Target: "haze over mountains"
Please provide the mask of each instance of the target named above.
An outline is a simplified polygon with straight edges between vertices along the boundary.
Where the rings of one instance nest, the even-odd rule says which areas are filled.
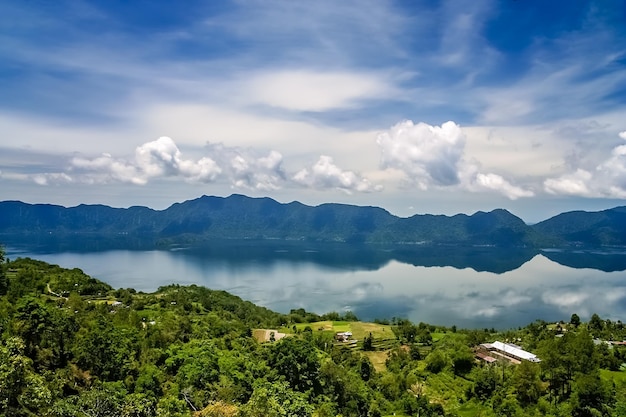
[[[260,239],[329,242],[474,246],[521,247],[531,248],[585,246],[589,247],[626,245],[626,207],[619,207],[599,212],[576,211],[561,214],[534,225],[528,225],[520,218],[503,209],[466,215],[416,215],[406,218],[397,217],[381,208],[329,203],[314,207],[295,202],[283,204],[269,198],[252,198],[236,194],[225,198],[206,196],[176,204],[159,211],[145,207],[115,208],[103,205],[83,205],[67,208],[61,206],[44,204],[29,204],[17,201],[0,201],[0,236],[21,235],[90,236],[109,237],[119,235],[154,239],[155,243],[182,243],[208,241],[218,239]]]

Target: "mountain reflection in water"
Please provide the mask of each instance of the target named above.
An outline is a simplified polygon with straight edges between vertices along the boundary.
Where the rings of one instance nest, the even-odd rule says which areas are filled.
[[[476,328],[493,327],[502,329],[521,326],[538,319],[549,321],[568,320],[573,312],[585,319],[594,313],[613,320],[624,320],[626,309],[626,253],[618,251],[573,252],[514,249],[442,247],[414,245],[392,246],[330,244],[272,241],[226,241],[195,246],[153,249],[153,243],[136,240],[130,243],[118,238],[114,241],[56,242],[52,240],[33,242],[6,241],[8,257],[28,256],[70,268],[77,267],[115,287],[130,287],[144,291],[155,291],[159,286],[173,283],[202,285],[214,289],[222,289],[282,313],[300,307],[319,313],[350,310],[362,319],[405,317],[413,321]]]

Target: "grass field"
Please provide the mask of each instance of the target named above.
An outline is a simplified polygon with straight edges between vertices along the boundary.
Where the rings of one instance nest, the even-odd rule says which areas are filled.
[[[351,322],[351,330],[355,339],[361,340],[367,336],[371,333],[374,339],[395,339],[391,326],[374,323],[358,322]]]
[[[388,357],[388,351],[371,351],[367,352],[361,352],[369,358],[373,365],[375,370],[378,372],[382,372],[386,370],[386,365],[385,363]]]
[[[305,323],[299,323],[294,325],[298,331],[303,331],[307,326],[311,328],[313,332],[324,331],[335,333],[342,332],[352,332],[354,340],[362,340],[371,333],[374,339],[388,339],[395,338],[390,325],[385,325],[373,323],[363,322],[331,321],[319,321],[321,322]],[[293,333],[293,326],[289,327],[286,326],[279,329],[280,332]]]

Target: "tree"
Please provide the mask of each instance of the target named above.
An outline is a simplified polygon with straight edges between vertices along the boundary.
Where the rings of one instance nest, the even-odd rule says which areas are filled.
[[[574,312],[571,316],[570,320],[570,324],[577,328],[580,325],[581,321],[579,316],[575,313]]]
[[[135,354],[132,335],[128,330],[114,327],[106,317],[100,316],[95,323],[91,323],[90,327],[81,329],[76,337],[73,350],[77,363],[82,369],[90,370],[97,376],[109,381],[120,379],[129,374],[132,368]]]
[[[368,357],[362,357],[360,363],[360,374],[363,381],[367,381],[371,378],[373,371],[373,366],[371,362]]]
[[[8,288],[8,283],[5,271],[5,254],[4,247],[0,245],[0,296],[5,295],[6,295]]]
[[[539,365],[527,361],[523,361],[520,365],[516,367],[513,379],[513,384],[516,389],[518,399],[521,404],[526,405],[536,403],[541,394],[542,388],[541,382],[539,376]]]
[[[412,360],[420,360],[421,358],[420,346],[418,344],[414,343],[410,345],[409,350],[409,354]]]
[[[472,392],[479,400],[484,401],[488,400],[496,389],[499,381],[499,375],[494,366],[485,366],[480,368],[476,368],[472,373],[474,384],[472,388]]]
[[[269,351],[268,365],[275,370],[286,379],[292,389],[303,393],[312,389],[317,393],[320,389],[319,377],[320,361],[317,351],[311,342],[304,340],[300,340],[294,337],[287,337],[272,345]]]
[[[363,350],[366,351],[372,351],[373,349],[373,337],[371,332],[370,331],[369,336],[366,336],[363,341]]]
[[[392,326],[392,330],[398,339],[410,343],[414,342],[418,332],[418,327],[412,324],[409,320],[405,319],[396,319],[396,325]]]
[[[458,349],[451,352],[451,357],[453,369],[455,375],[464,375],[470,372],[475,362],[474,357],[471,350],[467,346],[463,346]]]
[[[603,330],[604,324],[603,320],[602,320],[598,314],[594,313],[591,317],[589,322],[588,325],[589,330],[597,337],[602,330]]]
[[[281,417],[285,416],[302,417],[308,417],[312,415],[313,409],[304,394],[292,390],[286,382],[282,381],[271,383],[267,381],[261,381],[255,385],[254,391],[250,400],[241,409],[241,417]]]
[[[35,413],[50,403],[52,399],[52,395],[45,383],[44,378],[34,372],[31,360],[25,356],[25,344],[21,339],[13,337],[0,345],[0,415],[27,415]],[[29,410],[29,413],[24,413],[24,409]]]
[[[433,373],[438,373],[447,367],[450,361],[448,357],[440,350],[437,349],[430,352],[426,358],[426,369]]]
[[[609,389],[603,383],[597,371],[589,374],[581,374],[576,378],[574,386],[574,392],[572,398],[572,416],[579,417],[608,416],[611,415],[610,408],[614,401],[614,397]]]

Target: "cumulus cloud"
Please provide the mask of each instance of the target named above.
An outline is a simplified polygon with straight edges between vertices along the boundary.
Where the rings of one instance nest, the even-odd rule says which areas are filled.
[[[311,167],[288,173],[283,169],[283,155],[274,149],[264,154],[252,148],[229,147],[219,143],[207,143],[204,149],[205,156],[199,159],[184,158],[175,141],[168,137],[161,137],[156,140],[144,143],[135,149],[134,157],[126,159],[118,158],[106,153],[94,158],[78,157],[71,158],[67,172],[14,176],[14,179],[30,180],[42,185],[61,183],[105,184],[118,182],[139,185],[145,185],[153,179],[171,178],[193,183],[210,183],[218,181],[229,183],[234,188],[266,192],[276,190],[290,184],[320,189],[331,188],[341,189],[346,192],[370,192],[382,190],[382,186],[373,184],[366,178],[352,171],[340,169],[330,156],[322,156]]]
[[[71,167],[76,171],[82,174],[83,182],[92,183],[127,182],[142,185],[146,183],[147,179],[141,176],[139,169],[135,166],[124,161],[115,159],[109,154],[106,153],[99,157],[91,159],[76,157],[71,160]]]
[[[134,159],[129,161],[112,157],[109,153],[93,159],[81,158],[73,158],[71,164],[73,171],[81,173],[82,182],[123,182],[144,185],[154,178],[179,178],[189,182],[211,183],[221,178],[229,180],[234,188],[254,189],[265,191],[278,189],[285,178],[282,168],[282,155],[275,150],[263,156],[252,150],[234,147],[227,147],[221,144],[208,144],[205,149],[207,155],[197,160],[185,159],[176,144],[170,137],[160,137],[159,139],[139,145],[135,151]]]
[[[611,155],[592,170],[587,170],[579,168],[574,173],[567,173],[556,178],[549,178],[544,181],[544,190],[549,193],[554,194],[576,195],[586,197],[619,198],[626,198],[626,145],[618,145],[612,149]],[[626,140],[626,131],[618,133],[619,137]]]
[[[267,191],[275,190],[280,188],[286,177],[282,165],[283,161],[283,157],[279,152],[272,150],[266,155],[261,155],[253,150],[235,147],[227,147],[222,144],[208,144],[206,148],[208,153],[217,161],[224,171],[223,175],[229,178],[232,187],[252,190]]]
[[[126,182],[141,185],[145,185],[151,178],[166,177],[179,177],[191,182],[212,182],[221,173],[221,169],[212,158],[204,157],[197,161],[182,158],[181,152],[173,140],[168,137],[161,137],[156,140],[145,143],[137,147],[135,151],[134,160],[130,161],[114,158],[109,153],[93,159],[75,157],[71,160],[71,165],[74,170],[85,175],[81,176],[85,182]]]
[[[486,174],[478,173],[475,178],[475,184],[485,189],[500,192],[508,198],[514,200],[524,197],[531,197],[535,194],[533,192],[514,185],[499,175],[491,173]]]
[[[465,158],[466,137],[460,126],[450,120],[440,126],[432,126],[425,123],[415,124],[411,121],[404,121],[395,125],[389,131],[378,134],[377,143],[381,151],[381,165],[383,169],[392,168],[403,172],[408,181],[424,191],[432,187],[446,187],[455,186],[472,192],[485,191],[494,191],[502,194],[511,199],[534,196],[533,192],[514,185],[500,175],[493,173],[480,173],[477,164],[467,162]]]
[[[459,183],[458,166],[463,154],[465,143],[465,136],[460,127],[455,123],[450,121],[438,126],[432,126],[422,122],[415,125],[412,121],[407,120],[394,125],[390,130],[379,134],[376,141],[381,151],[381,167],[398,169],[404,172],[409,180],[417,184],[420,188],[425,189],[432,185],[447,186]]]
[[[587,195],[591,194],[588,184],[592,178],[592,174],[585,170],[579,168],[576,172],[564,175],[558,178],[548,179],[544,180],[544,187],[545,191],[551,194],[582,195]]]
[[[363,192],[370,192],[383,190],[381,185],[373,185],[368,179],[357,174],[351,171],[343,170],[334,163],[333,159],[329,156],[322,155],[314,165],[309,169],[303,169],[294,175],[293,179],[296,183],[313,188],[336,188],[349,193],[354,191]]]

